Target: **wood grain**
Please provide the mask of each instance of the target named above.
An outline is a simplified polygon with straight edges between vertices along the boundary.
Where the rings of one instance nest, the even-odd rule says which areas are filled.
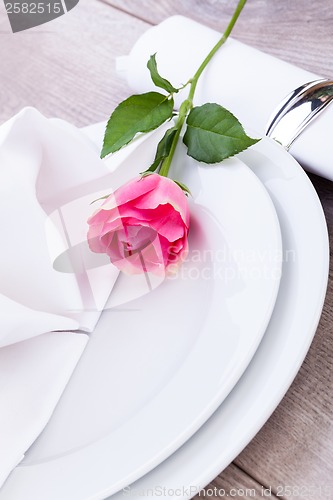
[[[95,0],[81,0],[79,5],[68,14],[46,25],[13,35],[9,30],[9,24],[4,12],[3,2],[0,2],[0,122],[6,120],[25,106],[34,106],[47,116],[59,116],[81,126],[107,119],[114,107],[127,93],[126,84],[115,75],[115,56],[128,51],[140,34],[148,28],[147,24],[138,20],[134,22],[132,18]]]
[[[206,497],[207,498],[216,499],[229,497],[237,500],[252,499],[260,499],[264,498],[264,492],[267,494],[266,499],[270,492],[270,488],[268,488],[247,475],[244,471],[234,464],[232,464],[224,471],[211,483],[204,489],[204,493],[195,496],[193,500],[201,500]],[[269,499],[275,499],[277,498],[273,493],[269,495]]]
[[[127,52],[141,33],[149,27],[149,23],[156,23],[173,14],[184,14],[219,30],[227,24],[235,1],[199,0],[104,0],[81,0],[78,6],[67,15],[43,27],[12,35],[4,11],[3,3],[0,1],[0,122],[6,120],[24,106],[32,105],[48,116],[58,116],[79,125],[84,125],[105,119],[116,104],[128,94],[127,86],[115,75],[114,58]],[[288,499],[333,499],[333,376],[333,267],[331,263],[327,297],[316,336],[304,363],[291,388],[273,415],[251,443],[239,456],[209,487],[255,489],[257,499],[260,495],[262,485],[273,488],[273,493],[277,493],[277,486],[299,486],[312,488],[317,492],[303,496],[293,494],[284,496]],[[307,69],[333,78],[333,0],[319,0],[315,2],[308,0],[251,0],[233,33],[236,38]],[[333,184],[316,176],[310,176],[324,207],[329,229],[331,248],[333,248]],[[320,487],[331,486],[331,494],[317,495]]]

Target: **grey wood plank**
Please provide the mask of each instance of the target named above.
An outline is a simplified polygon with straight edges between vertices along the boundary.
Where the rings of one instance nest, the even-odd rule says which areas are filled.
[[[194,500],[201,500],[204,498],[220,499],[218,498],[231,498],[239,500],[250,499],[263,499],[265,494],[267,498],[276,499],[277,497],[271,491],[271,487],[267,488],[250,477],[242,470],[234,464],[230,464],[230,466],[205,488],[204,491],[194,497]]]
[[[232,35],[239,40],[306,69],[327,77],[333,78],[333,0],[294,0],[290,1],[282,0],[278,1],[270,0],[252,0],[247,3]],[[181,14],[203,23],[219,31],[223,31],[236,5],[236,0],[158,0],[139,0],[102,0],[140,18],[155,24],[172,15]]]
[[[27,106],[34,106],[48,116],[56,116],[70,121],[77,125],[87,125],[107,118],[115,106],[128,92],[126,85],[115,73],[114,59],[118,55],[128,51],[140,34],[148,27],[146,23],[136,20],[95,0],[81,0],[78,6],[69,13],[45,25],[20,33],[12,34],[4,10],[3,2],[0,2],[0,123]]]

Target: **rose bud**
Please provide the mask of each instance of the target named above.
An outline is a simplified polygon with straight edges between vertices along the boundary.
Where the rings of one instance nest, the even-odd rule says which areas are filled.
[[[135,178],[119,188],[107,198],[89,219],[88,241],[90,249],[97,253],[106,253],[115,266],[128,274],[136,274],[146,272],[152,272],[156,274],[163,274],[169,266],[179,264],[186,256],[188,249],[188,236],[190,219],[187,198],[182,189],[172,179],[156,174],[152,174],[144,177]]]

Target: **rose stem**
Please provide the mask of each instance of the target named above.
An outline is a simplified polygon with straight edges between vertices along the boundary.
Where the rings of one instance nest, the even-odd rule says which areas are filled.
[[[190,87],[188,98],[181,104],[177,121],[175,126],[177,130],[171,146],[170,152],[167,158],[163,162],[159,174],[163,176],[168,176],[169,169],[174,155],[181,131],[183,127],[186,118],[193,105],[193,100],[198,81],[202,73],[215,54],[226,41],[231,33],[245,5],[247,0],[239,0],[238,4],[228,25],[221,38],[208,54],[201,64],[191,80],[189,81]]]

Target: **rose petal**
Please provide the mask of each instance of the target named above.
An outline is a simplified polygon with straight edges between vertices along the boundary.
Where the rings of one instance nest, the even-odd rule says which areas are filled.
[[[182,190],[170,179],[154,174],[147,177],[135,179],[117,189],[89,219],[88,241],[92,251],[108,254],[112,262],[120,269],[130,274],[146,272],[153,272],[159,274],[169,265],[181,261],[188,248],[187,238],[189,226],[189,210],[186,197]]]
[[[161,235],[168,239],[170,243],[183,237],[185,233],[184,223],[178,211],[172,211],[168,216],[164,217],[154,220],[150,221],[150,225]]]
[[[146,193],[147,194],[138,200],[132,202],[138,208],[147,209],[151,209],[160,205],[169,203],[179,212],[185,224],[189,227],[189,211],[187,197],[179,186],[175,182],[168,178],[158,176],[160,178],[155,189]]]
[[[141,177],[141,176],[131,180],[119,188],[105,200],[100,209],[109,210],[126,203],[131,202],[137,198],[155,189],[158,184],[160,176],[157,174],[153,174],[145,177]]]

